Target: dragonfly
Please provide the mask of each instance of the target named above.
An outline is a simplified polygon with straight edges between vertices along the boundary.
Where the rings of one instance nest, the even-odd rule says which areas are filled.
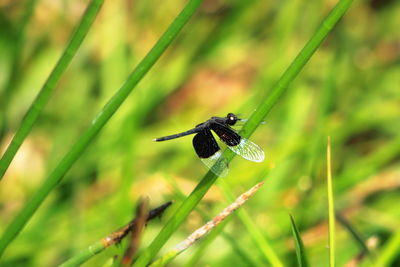
[[[211,131],[213,131],[228,148],[245,159],[254,162],[262,162],[265,156],[263,151],[260,147],[249,140],[239,135],[231,126],[233,126],[239,121],[244,121],[238,118],[238,116],[232,113],[228,113],[226,117],[212,117],[208,120],[195,126],[195,128],[180,133],[153,139],[158,142],[170,140],[193,134],[195,134],[193,141],[193,146],[197,155],[208,168],[215,174],[222,177],[227,175],[228,171],[228,161],[222,154],[221,150]]]

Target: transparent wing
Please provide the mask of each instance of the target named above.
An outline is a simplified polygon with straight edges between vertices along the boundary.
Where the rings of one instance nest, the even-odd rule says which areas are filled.
[[[228,172],[227,168],[228,164],[227,160],[223,157],[221,151],[210,130],[205,128],[204,130],[196,134],[193,139],[193,146],[196,152],[199,157],[203,162],[212,172],[218,176],[226,176]]]
[[[221,177],[225,177],[228,173],[228,163],[225,157],[223,157],[221,151],[219,150],[213,155],[207,158],[200,158],[205,165],[216,175]]]
[[[240,142],[238,145],[234,146],[229,146],[227,147],[237,154],[246,159],[255,162],[260,162],[264,161],[264,153],[262,149],[257,145],[247,139],[243,138],[241,138]]]

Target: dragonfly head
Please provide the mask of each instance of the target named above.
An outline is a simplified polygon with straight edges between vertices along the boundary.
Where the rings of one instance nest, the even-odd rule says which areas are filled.
[[[239,119],[238,118],[235,114],[231,113],[228,113],[226,118],[227,118],[226,124],[230,125],[234,125]]]

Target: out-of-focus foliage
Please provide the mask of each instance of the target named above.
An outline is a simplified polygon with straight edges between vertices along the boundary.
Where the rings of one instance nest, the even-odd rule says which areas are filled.
[[[259,1],[222,1],[206,1],[167,52],[139,85],[91,146],[41,207],[21,234],[9,247],[0,262],[1,266],[48,266],[60,263],[78,251],[129,221],[139,196],[148,195],[153,207],[169,200],[181,201],[172,186],[171,179],[186,195],[193,189],[206,170],[193,151],[190,137],[159,143],[152,142],[154,138],[187,130],[212,116],[235,112],[246,118],[273,85],[336,1],[311,0]],[[328,248],[325,146],[328,134],[332,140],[332,160],[336,210],[369,245],[378,258],[399,230],[400,220],[400,156],[400,1],[355,1],[349,11],[293,84],[293,88],[274,109],[251,138],[265,150],[266,160],[258,165],[236,157],[231,164],[229,176],[223,178],[237,195],[261,180],[266,180],[264,187],[244,207],[285,265],[296,265],[296,256],[288,213],[293,213],[302,238],[310,266],[328,266]],[[0,233],[4,229],[93,118],[105,102],[125,80],[128,74],[153,44],[186,1],[150,1],[106,1],[86,40],[61,80],[39,120],[21,148],[0,185]],[[0,73],[1,147],[3,151],[19,125],[24,114],[62,52],[74,27],[88,2],[37,0],[23,35],[19,35],[21,22],[31,1],[6,1],[0,1]],[[208,245],[202,257],[197,256],[199,266],[226,266],[252,263],[261,266],[266,263],[240,220],[234,219],[225,228],[223,236]],[[364,250],[346,227],[339,223],[336,228],[336,261],[339,267],[354,260]],[[213,216],[228,205],[218,188],[212,188],[199,207],[202,215]],[[206,221],[196,211],[166,246],[173,246]],[[89,261],[86,266],[98,266],[124,250],[121,246],[111,248]],[[142,249],[151,241],[171,212],[167,211],[163,220],[149,224],[142,241]],[[175,259],[174,266],[183,266],[197,250],[195,246]],[[392,259],[392,265],[400,264],[399,252]],[[371,259],[365,256],[362,260],[365,266],[371,265]]]

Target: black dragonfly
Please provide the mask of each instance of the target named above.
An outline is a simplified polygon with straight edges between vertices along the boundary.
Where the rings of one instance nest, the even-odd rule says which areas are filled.
[[[157,141],[164,141],[173,139],[192,134],[195,134],[193,141],[193,146],[197,154],[204,164],[214,172],[217,176],[226,176],[228,163],[226,159],[222,155],[221,151],[211,131],[212,130],[220,139],[224,143],[235,153],[248,160],[255,162],[262,162],[264,159],[264,152],[260,147],[247,139],[243,138],[230,127],[242,120],[232,113],[228,113],[227,117],[212,117],[204,123],[199,124],[194,128],[184,132],[154,139]]]

